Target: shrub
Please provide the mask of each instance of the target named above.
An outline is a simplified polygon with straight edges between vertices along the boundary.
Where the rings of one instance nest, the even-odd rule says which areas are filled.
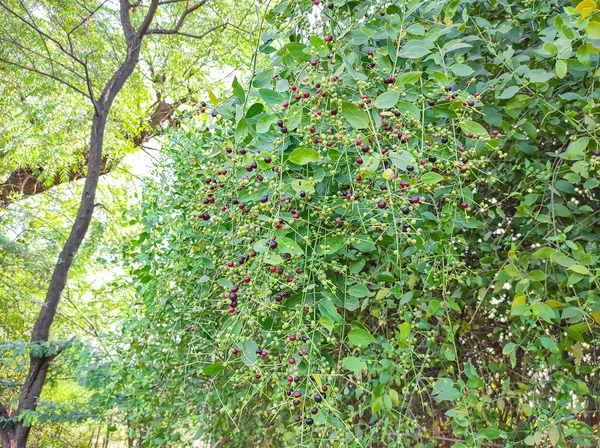
[[[598,420],[597,344],[600,307],[598,288],[598,156],[596,114],[599,13],[589,0],[574,8],[564,2],[400,1],[281,2],[265,17],[272,31],[262,33],[259,51],[271,57],[271,64],[253,73],[246,90],[236,79],[232,96],[170,135],[156,181],[148,185],[138,218],[145,230],[130,248],[141,301],[126,329],[133,341],[124,356],[137,362],[124,390],[136,396],[139,417],[147,423],[149,446],[180,444],[193,434],[221,441],[219,446],[457,446],[588,445],[598,438],[591,428]]]

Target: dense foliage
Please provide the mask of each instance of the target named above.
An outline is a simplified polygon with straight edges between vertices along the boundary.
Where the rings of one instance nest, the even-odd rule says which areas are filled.
[[[600,301],[598,294],[598,180],[600,167],[596,115],[600,14],[594,2],[585,0],[577,6],[558,1],[331,1],[284,0],[266,16],[268,27],[257,50],[272,57],[271,66],[256,69],[246,85],[235,80],[232,96],[187,122],[186,130],[173,131],[155,180],[146,189],[143,208],[134,215],[145,229],[128,249],[141,298],[124,330],[122,357],[126,363],[117,393],[137,400],[132,416],[148,427],[148,446],[179,446],[193,436],[220,441],[220,446],[589,446],[598,440],[598,356]]]

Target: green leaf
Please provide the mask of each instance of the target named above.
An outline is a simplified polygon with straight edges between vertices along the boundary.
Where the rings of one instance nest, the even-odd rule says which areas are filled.
[[[356,373],[359,372],[367,367],[366,363],[358,358],[356,357],[351,356],[344,358],[342,362],[344,367],[348,370],[349,370]]]
[[[539,270],[534,270],[529,273],[527,278],[530,280],[535,281],[542,281],[545,279],[545,275],[543,271]]]
[[[290,86],[289,83],[290,82],[286,79],[278,79],[276,83],[276,91],[281,92],[287,92]]]
[[[284,102],[284,97],[279,93],[273,90],[264,88],[260,88],[258,91],[260,96],[267,104],[271,106],[280,105]]]
[[[551,323],[555,317],[555,313],[553,309],[549,306],[544,303],[540,302],[535,302],[531,307],[533,314],[539,317],[545,321]]]
[[[300,179],[294,179],[291,183],[291,185],[294,190],[295,191],[299,193],[303,191],[304,192],[308,194],[311,194],[315,192],[315,190],[312,182],[308,180]]]
[[[554,77],[554,73],[548,72],[542,69],[533,69],[535,70],[530,70],[528,74],[526,75],[529,77],[532,82],[539,83],[544,83],[548,81],[552,78]]]
[[[542,247],[532,254],[533,259],[534,258],[550,258],[554,255],[558,253],[559,252],[555,249],[550,247]]]
[[[465,134],[473,133],[473,135],[477,135],[489,137],[487,130],[480,124],[474,121],[469,120],[461,123],[461,128]]]
[[[498,99],[510,99],[514,97],[518,92],[521,88],[518,86],[510,86],[503,90],[501,94],[495,97]]]
[[[330,255],[338,251],[344,244],[344,236],[326,236],[322,241],[322,242],[317,249],[317,254],[322,255]]]
[[[441,182],[443,180],[443,176],[437,173],[433,172],[427,172],[420,177],[421,182],[431,185]]]
[[[566,152],[560,155],[561,158],[568,160],[578,160],[583,158],[586,149],[589,143],[589,137],[581,137],[576,140],[570,143],[568,147]]]
[[[560,440],[560,433],[558,427],[555,425],[548,430],[548,436],[550,441],[553,446],[557,445]]]
[[[373,415],[377,415],[380,410],[382,405],[382,401],[381,397],[377,397],[372,399],[371,408],[371,414]]]
[[[404,340],[405,339],[409,336],[410,332],[410,326],[409,322],[405,322],[401,324],[400,329],[400,340]]]
[[[425,29],[422,24],[417,23],[410,26],[406,29],[407,33],[414,35],[424,36],[425,34]]]
[[[270,84],[271,81],[274,74],[274,70],[272,69],[267,69],[269,70],[264,70],[255,76],[252,82],[253,86],[258,88],[263,87],[269,84]]]
[[[587,32],[590,37],[594,39],[600,39],[600,22],[594,21],[590,21],[586,29]]]
[[[561,59],[560,59],[556,61],[555,68],[555,72],[557,76],[559,79],[563,79],[567,74],[568,68],[567,62]]]
[[[431,75],[435,81],[436,81],[439,86],[444,87],[449,84],[450,80],[446,74],[442,72],[436,71],[432,71]]]
[[[285,261],[284,260],[281,256],[276,253],[272,252],[265,252],[263,258],[264,262],[270,265],[277,266],[283,263]]]
[[[294,255],[301,255],[305,253],[300,247],[293,239],[286,237],[278,237],[277,241],[278,245],[277,250],[281,253],[286,253]]]
[[[557,54],[558,50],[555,44],[554,44],[550,42],[545,42],[542,47],[546,52],[552,55],[553,55]]]
[[[245,93],[243,88],[237,79],[237,77],[234,77],[234,79],[232,83],[233,92],[236,97],[243,103],[245,99]]]
[[[285,45],[278,51],[278,55],[283,56],[287,54],[291,55],[297,62],[307,62],[311,60],[311,56],[304,51],[308,48],[304,44],[297,42],[292,42]]]
[[[369,40],[369,35],[363,31],[357,30],[353,30],[348,33],[349,37],[355,45],[361,45],[365,43]]]
[[[334,322],[332,318],[327,315],[322,315],[320,319],[319,318],[319,323],[325,328],[331,332],[332,331],[333,331],[334,326]]]
[[[600,183],[597,179],[593,178],[589,178],[584,182],[583,187],[585,189],[591,190],[599,186],[600,184]]]
[[[319,312],[324,316],[328,316],[335,322],[342,322],[343,320],[342,316],[338,313],[337,309],[333,303],[327,299],[323,299],[318,305]]]
[[[404,86],[402,85],[408,84],[412,85],[416,83],[420,78],[423,72],[419,71],[413,71],[411,72],[404,73],[397,78],[396,83],[397,86]]]
[[[406,170],[407,165],[411,165],[416,166],[415,158],[409,152],[404,150],[394,151],[389,152],[389,157],[392,164],[402,170]]]
[[[203,373],[205,375],[215,375],[219,373],[225,369],[224,365],[220,363],[214,363],[204,368]]]
[[[464,64],[456,63],[457,64],[453,64],[450,68],[452,72],[458,76],[465,77],[471,76],[474,72],[474,70],[469,66]]]
[[[436,382],[433,389],[432,393],[437,401],[452,401],[458,399],[461,395],[460,391],[454,388],[454,383],[452,379],[446,378],[439,378]]]
[[[320,161],[319,153],[312,149],[303,147],[299,147],[292,151],[289,156],[289,161],[297,165],[305,165],[309,163],[316,163]]]
[[[344,102],[342,105],[342,113],[347,121],[356,129],[366,129],[369,125],[369,118],[367,112],[365,111],[355,104],[348,102]]]
[[[247,134],[247,125],[246,120],[242,118],[239,122],[235,130],[235,134],[234,134],[236,142],[240,142],[246,138]]]
[[[393,405],[398,406],[400,402],[400,398],[398,392],[394,389],[389,388],[388,393],[393,404]]]
[[[302,118],[302,106],[297,104],[289,108],[288,120],[286,124],[288,131],[292,131],[296,129],[300,125]]]
[[[251,340],[249,341],[245,341],[242,345],[242,360],[246,365],[251,367],[255,364],[257,360],[257,356],[256,351],[258,349],[258,345],[255,341]]]
[[[560,351],[555,341],[551,338],[547,336],[543,336],[539,338],[542,345],[544,347],[551,351],[553,353],[559,353]]]
[[[506,355],[507,355],[513,352],[516,348],[516,344],[514,343],[507,343],[503,348],[503,354]]]
[[[392,108],[396,105],[399,99],[400,95],[398,91],[392,90],[383,93],[376,98],[374,102],[375,107],[382,109]]]
[[[570,266],[569,265],[568,269],[582,275],[589,275],[590,273],[590,271],[585,266],[577,264],[574,265]]]
[[[349,294],[354,297],[360,298],[367,297],[372,295],[368,288],[365,286],[361,284],[351,286],[348,290],[348,294]]]
[[[348,339],[350,343],[356,346],[365,346],[370,344],[376,340],[367,330],[360,328],[356,328],[351,330],[348,335]]]
[[[413,59],[422,58],[430,53],[431,46],[430,41],[420,40],[410,40],[404,44],[399,52],[399,56],[403,58]],[[429,42],[426,45],[425,42]]]
[[[256,132],[260,134],[268,132],[271,126],[277,122],[279,118],[275,115],[267,115],[263,117],[257,122],[256,128]]]
[[[329,51],[328,47],[324,40],[319,37],[313,34],[310,38],[310,42],[311,46],[315,47],[315,49],[319,55],[323,57],[327,55]]]

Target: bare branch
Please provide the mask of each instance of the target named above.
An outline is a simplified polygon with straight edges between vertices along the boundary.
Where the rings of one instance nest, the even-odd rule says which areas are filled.
[[[188,8],[183,12],[174,28],[170,29],[163,29],[159,28],[153,29],[148,30],[147,35],[155,34],[167,35],[178,34],[179,30],[185,21],[188,15],[195,11],[209,1],[207,0],[202,0],[195,5]]]
[[[194,35],[186,33],[178,32],[174,34],[178,35],[197,39],[201,39],[203,38],[210,33],[218,29],[223,28],[225,28],[230,24],[226,22],[220,25],[211,28],[199,35]]]
[[[30,71],[49,78],[59,82],[71,88],[71,89],[87,98],[90,98],[88,94],[66,81],[58,77],[48,73],[38,70],[34,68],[25,66],[5,59],[0,57],[0,62],[3,62],[7,64],[12,65],[25,70]]]
[[[145,18],[142,24],[138,30],[137,33],[138,36],[144,36],[148,30],[153,20],[157,10],[159,2],[158,0],[152,0],[149,9]]]

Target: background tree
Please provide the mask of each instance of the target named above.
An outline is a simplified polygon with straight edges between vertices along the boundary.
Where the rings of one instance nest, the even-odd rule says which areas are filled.
[[[206,53],[194,54],[193,45],[161,44],[152,41],[153,52],[149,52],[146,69],[135,74],[144,38],[170,35],[169,40],[186,39],[200,42],[212,32],[233,30],[247,39],[247,35],[230,18],[241,17],[244,11],[225,2],[219,8],[211,7],[212,2],[156,1],[130,3],[122,1],[117,9],[105,2],[84,5],[70,2],[0,2],[2,50],[0,68],[4,73],[2,87],[7,99],[3,104],[15,120],[3,120],[3,148],[0,166],[8,178],[1,188],[2,205],[6,206],[17,198],[36,194],[52,186],[86,176],[76,220],[69,232],[51,278],[49,288],[32,333],[28,371],[16,406],[1,405],[1,433],[4,446],[25,446],[29,432],[28,417],[36,408],[50,362],[67,344],[48,342],[50,329],[56,315],[69,270],[86,233],[96,204],[95,195],[99,176],[111,170],[132,146],[143,144],[164,121],[170,118],[178,105],[193,100],[192,93],[205,73],[196,65],[212,55]],[[132,75],[135,83],[127,102],[112,107],[118,93]],[[151,85],[155,86],[154,107],[149,102],[151,96],[145,93]],[[243,47],[227,56],[231,62],[243,51]],[[124,113],[109,122],[109,110]],[[45,102],[49,85],[56,97]],[[92,130],[89,140],[81,133],[86,126]],[[90,120],[84,113],[86,101],[88,110],[93,109]],[[14,256],[22,249],[12,246]],[[42,77],[52,83],[41,82]]]

